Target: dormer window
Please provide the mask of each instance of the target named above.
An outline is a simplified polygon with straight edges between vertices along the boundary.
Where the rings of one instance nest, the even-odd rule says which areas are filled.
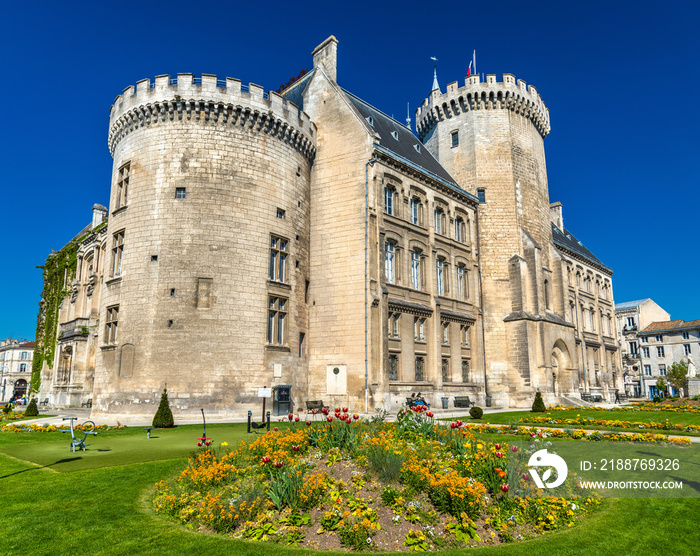
[[[368,116],[366,119],[370,126],[374,126],[374,121],[372,117],[373,116]]]
[[[416,150],[419,154],[421,151],[421,149],[420,144],[414,144],[415,151]]]
[[[391,134],[394,139],[397,140],[399,139],[398,134],[398,132],[397,131],[393,131]]]

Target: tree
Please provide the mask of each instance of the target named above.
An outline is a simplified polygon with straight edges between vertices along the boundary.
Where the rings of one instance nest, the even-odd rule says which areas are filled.
[[[152,425],[155,428],[169,428],[174,426],[174,420],[172,412],[170,408],[167,393],[167,389],[164,389],[161,398],[159,406],[153,420]]]
[[[660,376],[657,380],[656,383],[656,387],[659,393],[662,393],[667,391],[667,384],[664,378]]]
[[[545,412],[546,408],[540,392],[538,391],[537,390],[535,399],[532,406],[532,412]]]
[[[688,364],[685,360],[680,362],[675,362],[671,364],[667,371],[667,378],[669,385],[676,389],[681,395],[688,371]]]
[[[29,417],[38,416],[39,414],[36,398],[32,398],[27,407],[24,413],[24,417]]]

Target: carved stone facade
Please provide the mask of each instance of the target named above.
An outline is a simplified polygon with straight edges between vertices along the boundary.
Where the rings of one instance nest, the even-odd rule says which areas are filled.
[[[11,339],[0,340],[0,402],[6,402],[13,398],[17,399],[29,395],[29,387],[35,343],[31,341]]]
[[[108,143],[114,160],[108,224],[104,232],[99,282],[98,329],[94,359],[93,415],[152,416],[160,391],[166,386],[176,416],[196,415],[203,406],[209,414],[238,417],[259,406],[256,389],[268,385],[289,393],[294,409],[302,410],[307,399],[362,409],[396,409],[417,390],[433,403],[467,393],[481,405],[528,406],[538,388],[551,403],[594,387],[581,372],[578,345],[585,340],[570,313],[566,271],[576,258],[553,240],[543,142],[549,130],[549,113],[535,90],[507,75],[503,83],[471,77],[462,90],[451,84],[444,95],[435,90],[417,113],[418,134],[337,85],[337,41],[331,36],[313,52],[314,68],[279,94],[236,80],[186,74],[143,80],[117,97],[111,111]],[[600,383],[610,388],[609,360],[600,355]],[[614,345],[596,334],[599,347],[613,351]],[[599,279],[610,282],[610,271],[601,264]]]

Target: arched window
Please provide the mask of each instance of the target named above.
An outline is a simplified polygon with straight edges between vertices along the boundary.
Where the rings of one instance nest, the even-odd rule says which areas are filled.
[[[436,263],[437,292],[438,295],[444,295],[445,291],[444,267],[445,265],[444,259],[440,258],[437,258]]]
[[[435,223],[435,232],[439,234],[443,234],[445,229],[445,214],[442,208],[437,208],[434,213],[435,219],[434,217]]]
[[[395,243],[391,241],[387,241],[385,244],[385,274],[387,282],[393,284],[395,283],[395,265],[396,247]]]
[[[384,190],[385,212],[389,215],[396,216],[398,207],[397,191],[393,187],[389,186],[385,186]]]
[[[462,217],[455,218],[455,238],[457,242],[463,243],[467,243],[467,227],[465,221]]]
[[[463,264],[457,264],[457,292],[459,300],[464,300],[466,296],[467,298],[466,291],[465,268]]]
[[[421,267],[421,253],[419,249],[414,249],[411,253],[411,282],[414,289],[418,290],[422,290]]]

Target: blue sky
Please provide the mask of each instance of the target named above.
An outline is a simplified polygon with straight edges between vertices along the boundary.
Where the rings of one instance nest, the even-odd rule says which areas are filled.
[[[598,1],[580,2],[316,2],[296,3],[271,1],[251,3],[126,2],[16,2],[3,4],[0,43],[2,55],[0,151],[2,197],[0,225],[0,337],[33,338],[42,284],[40,266],[52,249],[59,249],[90,221],[92,204],[108,202],[112,161],[107,148],[108,114],[113,99],[129,84],[164,73],[214,73],[274,89],[304,68],[311,69],[311,50],[332,33],[339,39],[338,83],[400,121],[427,96],[432,80],[432,56],[439,57],[438,76],[441,85],[464,79],[472,50],[476,48],[479,73],[510,73],[536,86],[551,112],[552,131],[545,141],[551,201],[563,202],[565,225],[614,272],[614,296],[618,302],[650,297],[671,313],[672,318],[700,319],[698,279],[700,275],[698,162],[700,113],[697,34],[700,23],[700,4],[693,2]]]

